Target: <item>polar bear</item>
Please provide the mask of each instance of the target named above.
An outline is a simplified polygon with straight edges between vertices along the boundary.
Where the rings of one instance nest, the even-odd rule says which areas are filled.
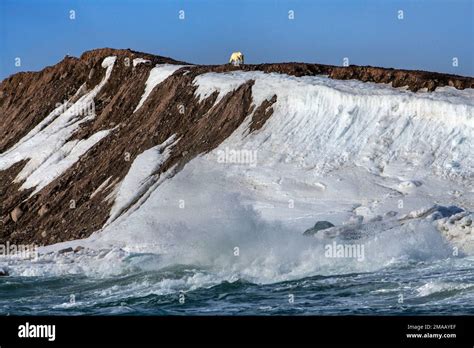
[[[233,52],[229,60],[229,63],[233,64],[235,66],[239,66],[240,64],[244,64],[244,55],[240,52]]]

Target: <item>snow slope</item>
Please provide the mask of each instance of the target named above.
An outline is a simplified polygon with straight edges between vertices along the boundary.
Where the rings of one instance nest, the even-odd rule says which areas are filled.
[[[252,92],[255,106],[277,94],[273,114],[259,131],[249,134],[248,127],[252,115],[227,139],[215,150],[192,160],[177,175],[154,186],[138,209],[109,225],[91,237],[95,245],[117,245],[134,250],[150,250],[171,254],[173,249],[183,258],[183,252],[194,255],[200,262],[206,263],[206,256],[220,258],[235,246],[257,242],[259,233],[273,246],[289,243],[286,234],[299,235],[318,220],[328,220],[338,225],[399,218],[413,210],[430,207],[434,204],[456,205],[472,211],[474,199],[473,183],[474,95],[473,90],[459,91],[447,87],[435,93],[414,93],[381,85],[351,81],[338,81],[320,77],[295,77],[257,72],[235,72],[227,74],[212,73],[199,76],[193,81],[198,87],[195,95],[202,100],[218,90],[220,99],[246,81],[255,80]],[[441,238],[436,242],[446,256],[441,236],[432,220],[426,218],[417,224],[421,239],[426,238],[426,253],[431,249],[432,238]],[[255,151],[257,164],[219,161],[219,153],[229,151]],[[472,236],[465,235],[456,242],[467,250],[471,250]],[[399,253],[387,253],[387,261],[408,251],[399,245],[396,249]],[[400,235],[408,228],[397,222]],[[393,237],[387,246],[401,237]]]
[[[94,105],[94,98],[105,85],[110,77],[117,57],[112,56],[104,59],[101,66],[106,69],[105,76],[99,84],[83,95],[74,103],[66,102],[60,105],[13,147],[0,155],[0,170],[4,170],[23,160],[28,159],[27,163],[15,179],[16,183],[24,180],[21,189],[35,188],[33,195],[38,192],[63,173],[78,160],[80,156],[84,154],[98,142],[109,134],[110,130],[100,131],[84,140],[67,141],[79,128],[81,124],[95,118]],[[83,92],[82,86],[76,94]]]
[[[275,93],[278,98],[273,115],[258,134],[242,139],[233,137],[223,146],[246,147],[256,149],[260,152],[271,152],[260,157],[264,166],[283,162],[292,162],[303,168],[314,168],[319,172],[334,169],[348,162],[366,167],[372,171],[382,172],[388,164],[402,163],[417,171],[421,169],[435,172],[439,174],[467,177],[473,173],[474,95],[471,91],[460,92],[449,88],[446,92],[424,93],[416,94],[379,85],[354,81],[340,81],[319,77],[306,77],[300,78],[277,74],[251,73],[238,72],[229,74],[207,74],[199,76],[195,81],[200,84],[196,94],[201,99],[216,91],[221,92],[219,97],[251,79],[255,80],[252,92],[254,102],[258,107],[264,99],[270,99]],[[229,80],[228,86],[223,85],[224,80]]]
[[[135,113],[141,107],[156,86],[165,80],[170,76],[176,71],[185,66],[182,65],[166,64],[159,64],[150,71],[149,76],[145,84],[145,90],[139,102],[134,111]],[[133,63],[135,67],[136,63],[135,59]],[[139,60],[137,64],[143,62]]]
[[[135,159],[127,175],[120,184],[118,190],[115,200],[115,202],[111,210],[110,217],[107,224],[114,220],[144,194],[147,190],[154,182],[153,175],[166,160],[169,156],[172,148],[175,143],[175,136],[172,136],[162,144],[153,147],[145,151]]]

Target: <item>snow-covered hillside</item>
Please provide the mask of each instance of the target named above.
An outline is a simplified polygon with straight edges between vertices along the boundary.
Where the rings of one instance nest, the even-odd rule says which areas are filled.
[[[2,110],[7,114],[19,113],[11,130],[0,129],[10,138],[0,156],[3,238],[47,244],[64,242],[98,248],[102,246],[164,251],[181,255],[188,245],[190,254],[209,255],[198,248],[203,239],[217,251],[222,243],[229,247],[277,236],[299,236],[319,220],[329,221],[337,227],[332,234],[344,233],[346,225],[356,232],[390,229],[404,231],[411,222],[442,237],[443,243],[469,253],[473,250],[471,217],[474,206],[474,91],[469,78],[418,72],[387,72],[388,76],[408,76],[408,87],[395,88],[388,84],[331,78],[345,70],[336,67],[296,64],[234,67],[230,66],[195,66],[165,58],[125,51],[105,49],[86,53],[79,59],[67,58],[57,69],[74,71],[75,76],[61,75],[69,85],[66,101],[37,99],[26,90],[10,91],[16,79],[29,78],[47,91],[53,78],[45,72],[15,76],[2,83]],[[35,100],[37,110],[50,110],[34,117],[15,104],[20,100]],[[351,71],[375,80],[383,69],[350,67]],[[300,76],[302,71],[327,71],[329,75]],[[418,90],[425,85],[434,85],[434,75],[439,84],[436,91]],[[263,238],[260,231],[269,231]]]
[[[170,253],[176,248],[181,256],[187,242],[190,254],[209,255],[206,251],[195,249],[201,238],[219,250],[231,250],[234,245],[247,245],[249,241],[258,242],[259,230],[274,230],[277,236],[282,230],[298,235],[319,220],[327,220],[336,225],[355,224],[355,229],[377,221],[392,221],[401,235],[407,227],[398,220],[411,211],[423,210],[437,204],[450,206],[455,205],[469,211],[474,209],[473,171],[474,165],[474,92],[443,88],[433,93],[422,92],[414,93],[384,85],[351,81],[337,81],[322,77],[292,77],[282,74],[267,74],[260,72],[234,72],[230,73],[209,73],[195,77],[196,95],[202,102],[215,92],[219,93],[214,106],[247,81],[253,80],[252,99],[255,107],[277,95],[277,102],[272,105],[273,113],[260,130],[250,133],[249,126],[253,115],[249,114],[240,127],[214,150],[191,161],[175,176],[151,187],[146,200],[140,200],[134,207],[91,238],[94,244],[109,243],[135,250],[147,249]],[[474,251],[472,227],[466,226],[465,231],[450,240],[467,252]],[[415,218],[417,231],[437,231],[432,217],[419,222]],[[123,181],[133,182],[137,172],[132,169]],[[413,237],[419,248],[424,249],[423,242]],[[139,191],[142,184],[138,183],[131,191]],[[120,206],[121,196],[114,203]]]

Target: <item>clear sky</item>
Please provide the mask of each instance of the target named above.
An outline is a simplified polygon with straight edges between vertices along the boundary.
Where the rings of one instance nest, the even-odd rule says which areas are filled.
[[[474,76],[474,0],[201,0],[0,0],[0,79],[19,71],[40,69],[58,62],[67,54],[78,56],[86,50],[103,47],[126,48],[167,56],[192,63],[213,64],[226,63],[231,52],[236,50],[243,51],[248,63],[299,61],[341,65],[345,56],[351,64],[427,70]],[[21,58],[21,66],[15,66],[16,58]],[[457,57],[458,67],[453,66],[453,57]],[[289,11],[294,11],[294,19],[289,19]],[[185,19],[180,19],[180,10],[184,11]],[[75,12],[75,19],[71,19],[71,10]]]

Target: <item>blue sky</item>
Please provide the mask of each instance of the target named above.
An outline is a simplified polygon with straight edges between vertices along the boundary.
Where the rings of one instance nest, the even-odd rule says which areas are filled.
[[[213,64],[226,63],[230,53],[235,50],[243,51],[248,63],[299,61],[341,65],[345,56],[351,64],[430,70],[474,76],[474,0],[212,0],[0,0],[0,79],[19,71],[40,69],[58,62],[67,54],[78,56],[86,50],[102,47],[127,48],[167,56],[192,63]],[[459,67],[452,67],[453,56],[458,59]],[[70,10],[75,10],[76,19],[70,20]],[[179,10],[184,10],[185,20],[179,19]],[[294,10],[294,19],[290,20],[287,13]],[[16,57],[21,58],[21,66],[15,66]],[[403,11],[404,20],[398,19],[399,10]]]

